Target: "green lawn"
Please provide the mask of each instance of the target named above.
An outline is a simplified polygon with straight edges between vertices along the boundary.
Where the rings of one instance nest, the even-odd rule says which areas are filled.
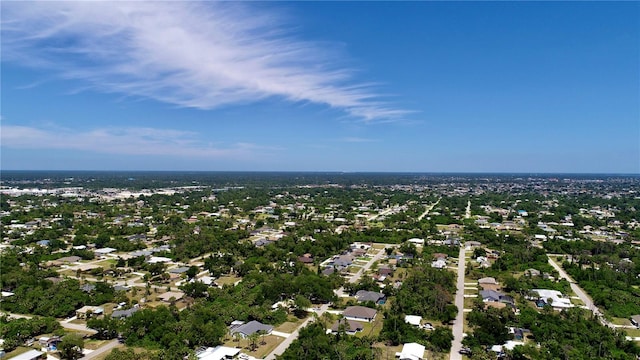
[[[286,333],[291,333],[297,329],[306,319],[307,318],[299,319],[294,316],[289,316],[287,322],[284,323],[275,328],[276,331],[278,331]]]
[[[359,337],[370,336],[377,337],[381,331],[383,326],[383,317],[379,314],[374,320],[373,322],[369,323],[363,322],[364,326],[364,330],[360,332],[355,335]]]
[[[232,285],[238,281],[243,279],[241,277],[231,276],[223,276],[215,280],[216,283],[221,286],[228,285]]]
[[[615,317],[611,318],[610,322],[616,325],[625,325],[627,326],[632,325],[629,319],[625,318],[618,318]]]
[[[623,329],[627,336],[636,337],[640,337],[640,329]]]

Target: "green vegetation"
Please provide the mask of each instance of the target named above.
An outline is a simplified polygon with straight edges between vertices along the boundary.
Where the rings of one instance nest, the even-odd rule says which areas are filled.
[[[24,318],[14,319],[10,319],[6,316],[2,316],[0,319],[0,338],[4,339],[3,347],[5,351],[9,352],[37,335],[56,332],[61,328],[59,323],[53,318],[48,317],[44,318],[40,317],[36,317],[29,319]]]

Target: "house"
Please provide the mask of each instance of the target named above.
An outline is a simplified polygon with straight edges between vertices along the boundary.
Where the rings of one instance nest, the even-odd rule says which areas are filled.
[[[31,350],[29,351],[21,354],[11,358],[13,360],[36,360],[45,359],[48,357],[47,356],[44,352],[36,350]]]
[[[338,333],[342,328],[346,333],[350,335],[354,335],[358,332],[363,330],[365,325],[360,322],[352,320],[344,319],[340,319],[333,324],[331,328],[331,333]]]
[[[500,292],[492,290],[482,290],[481,292],[480,290],[480,295],[484,303],[485,302],[490,302],[488,301],[496,302],[500,302],[501,297],[505,295],[501,293]]]
[[[475,241],[467,241],[465,244],[466,249],[470,250],[474,248],[482,246],[483,245],[479,242]]]
[[[305,256],[302,256],[298,257],[298,261],[302,262],[304,264],[312,264],[314,263],[314,259],[310,256],[306,256],[306,253]]]
[[[270,334],[273,330],[273,326],[269,325],[266,325],[254,320],[247,323],[238,324],[237,322],[234,326],[233,322],[230,330],[232,335],[237,333],[243,338],[247,338],[251,335],[260,331],[264,331],[266,334]]]
[[[61,342],[61,338],[58,336],[46,337],[48,336],[43,336],[38,339],[39,346],[40,344],[42,347],[46,347],[55,346],[60,342]]]
[[[66,256],[68,257],[64,257],[57,259],[58,262],[65,263],[73,263],[77,262],[81,260],[81,257],[77,256]]]
[[[168,291],[158,296],[157,298],[165,302],[170,302],[172,298],[176,301],[180,300],[184,297],[184,293],[180,292],[176,292]]]
[[[189,270],[189,267],[178,267],[173,269],[172,269],[168,271],[170,274],[175,274],[179,275],[185,273]]]
[[[393,269],[392,269],[388,267],[380,267],[378,270],[378,274],[382,276],[392,276],[393,274]]]
[[[338,258],[334,260],[333,265],[339,267],[347,267],[351,265],[352,265],[354,259],[352,256],[348,255],[343,255],[338,257]]]
[[[356,297],[358,302],[362,302],[371,301],[377,304],[384,304],[386,298],[384,294],[378,292],[362,290],[360,290],[356,293]]]
[[[541,272],[539,270],[532,268],[525,270],[524,274],[530,277],[539,276],[541,276]]]
[[[335,271],[336,270],[332,267],[326,267],[322,272],[323,275],[328,276],[334,273]]]
[[[103,248],[102,248],[94,250],[94,253],[99,256],[103,256],[111,253],[112,252],[116,251],[116,249],[107,247]]]
[[[635,315],[631,316],[631,323],[638,328],[640,328],[640,315]]]
[[[222,346],[218,346],[214,348],[210,347],[200,351],[196,351],[196,357],[200,360],[220,360],[233,359],[237,357],[241,350],[242,349]]]
[[[431,263],[431,267],[439,269],[443,269],[447,267],[447,265],[446,260],[442,259],[437,259],[439,260],[434,261]]]
[[[486,277],[478,280],[478,284],[491,284],[498,285],[498,283],[495,278],[491,277]]]
[[[411,243],[415,245],[424,245],[424,239],[418,238],[412,238],[406,241],[410,243]]]
[[[366,255],[367,251],[363,249],[357,248],[352,250],[351,249],[351,254],[356,257],[360,257]]]
[[[534,299],[536,294],[538,298],[534,300],[542,300],[557,310],[569,308],[574,306],[568,298],[564,297],[560,291],[544,289],[532,289],[531,292]],[[535,303],[539,306],[537,301]],[[532,298],[530,295],[530,299]]]
[[[497,281],[492,277],[484,277],[486,278],[479,279],[478,282],[479,286],[484,290],[490,290],[497,291],[501,289],[501,287]]]
[[[440,259],[445,260],[449,257],[448,256],[447,254],[439,253],[435,253],[431,255],[434,260],[438,260]]]
[[[264,238],[260,238],[253,244],[257,247],[262,247],[271,244],[273,241],[268,240]]]
[[[123,310],[114,310],[112,314],[111,313],[111,318],[118,319],[122,319],[131,317],[134,313],[138,311],[139,309],[138,307],[134,307],[129,309]]]
[[[373,309],[361,306],[351,306],[346,308],[343,312],[344,317],[350,320],[363,321],[370,322],[376,317],[377,311]]]
[[[153,256],[145,262],[150,264],[161,263],[167,263],[171,262],[171,259],[166,257],[159,257]]]
[[[423,360],[424,356],[425,346],[417,343],[404,343],[401,353],[396,353],[396,357],[397,357],[401,360]]]
[[[421,316],[413,315],[406,315],[404,319],[406,323],[411,324],[409,325],[417,326],[417,327],[421,326],[422,317]]]
[[[83,307],[77,310],[76,311],[76,317],[79,319],[83,319],[101,315],[104,313],[104,309],[100,307],[92,306],[83,306]]]

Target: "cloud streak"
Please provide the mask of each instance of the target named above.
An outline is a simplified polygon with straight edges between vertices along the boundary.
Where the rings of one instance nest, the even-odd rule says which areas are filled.
[[[99,153],[119,155],[185,157],[203,159],[252,159],[265,155],[278,149],[246,143],[239,143],[222,146],[216,146],[199,140],[197,133],[170,129],[140,128],[102,128],[84,131],[57,128],[53,129],[10,125],[1,125],[0,130],[1,147],[19,149],[66,150],[88,151]]]
[[[220,2],[163,1],[159,2],[88,2],[82,1],[60,2],[2,2],[2,42],[4,59],[54,71],[64,78],[83,80],[96,90],[149,98],[183,107],[211,109],[226,105],[253,102],[268,98],[276,98],[294,102],[323,104],[365,121],[384,121],[400,118],[409,112],[395,107],[383,100],[370,84],[353,83],[353,71],[340,66],[339,56],[325,44],[303,41],[294,37],[288,29],[287,22],[265,6]]]

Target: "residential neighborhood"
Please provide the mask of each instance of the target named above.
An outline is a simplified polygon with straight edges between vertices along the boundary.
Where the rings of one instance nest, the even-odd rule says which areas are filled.
[[[481,355],[493,358],[545,358],[544,351],[571,357],[568,348],[551,348],[552,335],[578,323],[591,330],[571,346],[586,352],[595,336],[610,342],[590,359],[618,348],[631,358],[640,354],[636,342],[640,340],[640,302],[635,299],[635,288],[639,286],[640,238],[638,181],[635,177],[603,180],[539,178],[470,178],[391,176],[363,179],[329,175],[326,179],[290,180],[285,184],[257,174],[251,182],[236,177],[200,177],[183,184],[169,177],[138,184],[133,176],[106,180],[66,176],[47,179],[3,176],[1,188],[2,258],[1,336],[4,356],[17,359],[156,359],[182,359],[191,355],[201,359],[297,359],[304,354],[338,353],[345,358],[359,352],[365,359],[471,359]]]

